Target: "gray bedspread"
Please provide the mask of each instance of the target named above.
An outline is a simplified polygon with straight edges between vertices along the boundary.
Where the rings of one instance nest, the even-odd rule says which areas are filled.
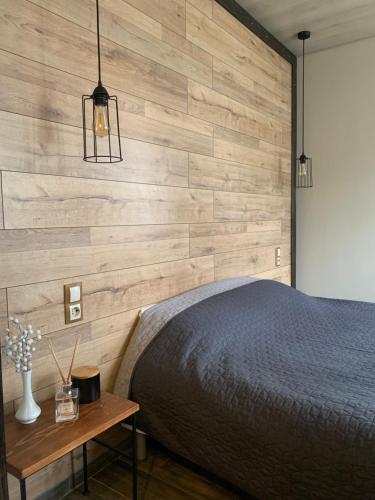
[[[228,480],[259,499],[375,499],[375,305],[366,303],[313,298],[279,283],[263,280],[209,297],[181,312],[170,320],[150,343],[136,364],[131,385],[131,396],[141,404],[141,425],[144,430],[173,451]]]

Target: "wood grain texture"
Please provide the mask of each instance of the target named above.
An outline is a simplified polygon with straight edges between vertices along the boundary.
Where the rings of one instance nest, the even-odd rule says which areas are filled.
[[[213,56],[190,41],[185,38],[185,36],[180,35],[174,31],[167,28],[163,25],[161,39],[167,43],[171,46],[177,48],[181,51],[190,56],[198,60],[203,64],[207,66],[212,69],[213,63]]]
[[[138,54],[201,83],[210,84],[212,80],[212,66],[203,64],[200,60],[185,52],[162,41],[159,29],[156,37],[150,35],[149,25],[153,22],[149,16],[155,8],[148,12],[147,16],[136,9],[122,9],[122,2],[114,2],[110,0],[105,0],[101,5],[101,33],[103,37],[131,50]],[[95,3],[90,0],[81,0],[79,10],[73,9],[66,9],[66,0],[55,0],[51,4],[50,0],[36,0],[35,3],[96,33]],[[139,27],[145,24],[145,18],[150,19],[145,32]],[[137,23],[142,14],[141,25]]]
[[[157,20],[163,25],[181,35],[185,35],[185,0],[168,0],[168,3],[164,0],[127,0],[127,2],[146,14]]]
[[[190,225],[190,253],[191,257],[214,254],[252,248],[258,246],[277,245],[281,240],[281,221],[258,221],[253,223],[240,222],[197,224]]]
[[[94,82],[96,78],[96,38],[94,34],[71,22],[25,0],[4,0],[0,7],[0,47],[5,50],[52,67],[56,67],[68,73],[86,78]],[[150,60],[128,49],[103,38],[101,44],[103,67],[103,71],[106,75],[106,85],[145,98],[149,98],[176,109],[186,110],[186,100],[187,82],[186,77],[160,64],[156,64]],[[81,87],[81,93],[92,90]]]
[[[212,18],[213,12],[213,4],[216,3],[212,0],[188,0],[189,3],[204,14],[210,18]]]
[[[228,161],[215,158],[208,158],[204,156],[191,154],[189,157],[189,184],[191,187],[243,193],[282,195],[288,196],[289,193],[291,180],[290,175],[280,171],[273,171],[266,168],[261,168]]]
[[[74,127],[23,116],[18,114],[5,113],[0,111],[0,168],[14,171],[122,181],[184,187],[188,186],[188,153],[168,147],[159,146],[138,140],[122,139],[122,148],[126,152],[125,161],[121,163],[103,164],[90,164],[82,161],[82,134],[80,129]]]
[[[213,67],[213,89],[253,109],[261,109],[264,114],[278,121],[286,122],[290,126],[290,114],[291,112],[290,99],[282,98],[271,92],[267,92],[267,89],[254,81],[244,76],[240,73],[218,59],[214,58]]]
[[[234,161],[239,163],[248,164],[265,168],[269,168],[276,171],[281,170],[290,176],[291,170],[290,163],[291,165],[290,155],[288,159],[286,152],[282,152],[272,145],[268,149],[265,143],[247,135],[243,134],[221,127],[215,127],[214,132],[214,157]]]
[[[289,211],[287,199],[282,197],[276,196],[259,195],[255,194],[254,195],[225,192],[218,191],[214,193],[214,215],[216,220],[227,221],[247,221],[272,220],[281,217],[286,217]]]
[[[273,63],[273,61],[259,55],[257,50],[253,50],[242,43],[225,29],[221,27],[215,22],[207,17],[199,10],[187,3],[186,7],[187,25],[187,38],[191,41],[221,60],[227,63],[245,75],[251,77],[271,90],[277,92],[281,95],[285,93],[285,89],[289,90],[291,84],[290,79],[284,79],[284,73],[282,69],[276,67]],[[220,39],[220,43],[216,42]]]
[[[139,308],[223,277],[254,274],[288,283],[290,279],[289,247],[291,223],[291,66],[213,0],[100,0],[103,81],[110,93],[118,96],[121,140],[124,162],[116,164],[98,164],[82,162],[81,95],[92,91],[97,82],[95,0],[81,0],[78,11],[75,0],[3,0],[0,4],[0,256],[0,327],[6,325],[7,312],[42,328],[43,335],[50,334],[65,370],[68,366],[77,334],[82,337],[77,363],[100,366],[102,387],[111,392],[122,357],[134,327]],[[60,378],[45,342],[40,344],[33,360],[33,390],[38,402],[53,396]],[[30,479],[30,493],[36,497],[46,495],[46,490],[72,474],[72,463],[65,458]],[[83,283],[84,320],[78,324],[64,325],[63,286],[78,281]],[[13,367],[3,362],[5,409],[9,413],[19,406],[22,393],[22,377],[15,377]],[[274,250],[277,245],[283,248],[282,267],[275,267]],[[12,496],[19,486],[11,482]],[[76,458],[73,465],[78,469],[82,463]]]
[[[152,265],[76,277],[66,280],[59,280],[16,287],[8,289],[8,301],[9,313],[33,324],[40,325],[45,333],[60,330],[66,327],[64,317],[62,292],[64,284],[82,281],[83,285],[83,298],[85,305],[85,322],[108,316],[153,303],[208,282],[213,281],[213,260],[211,256]]]
[[[60,229],[5,231],[0,233],[0,256],[2,263],[0,270],[0,282],[6,287],[64,278],[81,274],[92,274],[161,262],[180,260],[189,257],[189,238],[188,227],[185,223],[172,226],[167,225],[157,226],[117,226],[89,228],[78,228],[76,232],[71,229]]]
[[[4,76],[0,76],[1,91],[0,96],[5,103],[3,109],[12,113],[25,114],[45,120],[81,127],[82,123],[82,116],[75,111],[81,106],[81,94],[91,89],[95,84],[73,75],[65,75],[62,71],[34,62],[29,61],[25,63],[23,58],[0,52],[0,60],[4,65]],[[152,110],[151,103],[148,103],[149,116],[144,116],[146,104],[144,100],[126,93],[108,88],[109,93],[117,93],[119,101],[119,115],[122,126],[120,132],[122,136],[165,146],[206,154],[212,154],[212,145],[205,135],[212,135],[212,128],[198,120],[185,114],[176,112],[172,121],[172,110],[159,105],[158,111]],[[41,89],[44,93],[41,100]]]
[[[26,478],[96,436],[140,410],[138,404],[103,391],[99,400],[88,405],[81,406],[79,419],[69,426],[69,432],[57,432],[61,424],[55,422],[55,399],[48,400],[42,404],[42,414],[36,423],[26,426],[19,423],[12,417],[8,417],[6,424],[7,467],[9,472],[21,479]]]
[[[212,218],[212,195],[209,191],[114,182],[40,175],[3,172],[3,189],[5,216],[5,225],[6,229],[94,226],[106,226],[135,224],[156,224],[207,221]]]
[[[215,22],[239,41],[243,45],[252,51],[254,51],[257,57],[266,61],[270,65],[274,65],[282,71],[283,77],[287,79],[283,81],[286,87],[290,89],[290,82],[289,78],[290,70],[290,64],[276,52],[259,38],[258,38],[256,34],[249,30],[218,3],[214,1],[213,8],[213,18]]]
[[[92,363],[98,366],[101,371],[101,387],[105,390],[112,390],[115,380],[118,366],[129,340],[132,329],[138,315],[138,309],[117,314],[107,318],[103,318],[60,331],[52,332],[50,336],[63,371],[68,372],[70,365],[73,348],[77,335],[81,335],[80,346],[76,360],[76,366]],[[40,344],[33,360],[33,387],[38,388],[34,392],[34,396],[37,401],[42,401],[53,396],[56,389],[61,380],[46,341]],[[9,363],[5,363],[3,367],[4,387],[4,400],[9,403],[13,401],[16,408],[20,405],[23,390],[21,377],[14,377],[14,367]]]
[[[189,92],[188,109],[190,114],[199,118],[207,120],[217,125],[228,128],[246,135],[268,142],[272,144],[290,149],[291,143],[290,124],[286,125],[273,119],[269,118],[264,114],[248,107],[211,89],[191,81],[189,83]]]
[[[248,275],[257,275],[269,271],[275,270],[275,246],[267,246],[269,247],[254,248],[217,254],[214,256],[215,262],[215,278],[220,279]],[[290,249],[288,245],[281,245],[281,266],[287,266],[290,262]]]

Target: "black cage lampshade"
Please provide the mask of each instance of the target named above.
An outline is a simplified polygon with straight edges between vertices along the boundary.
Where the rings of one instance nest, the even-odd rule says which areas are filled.
[[[83,132],[84,160],[89,162],[106,163],[113,163],[122,161],[121,144],[119,121],[118,104],[116,96],[109,96],[108,91],[99,83],[92,95],[82,95]]]
[[[84,151],[83,160],[90,162],[101,163],[113,163],[122,161],[121,144],[119,120],[118,104],[116,96],[110,96],[101,81],[101,64],[99,22],[99,0],[96,0],[97,28],[98,81],[98,84],[91,95],[82,95],[82,102],[83,128],[83,143]]]
[[[297,157],[296,168],[296,188],[309,188],[313,186],[312,165],[312,158],[305,155],[305,85],[305,40],[309,39],[311,35],[310,31],[302,31],[298,33],[298,39],[303,41],[303,51],[302,92],[302,153],[298,159]]]
[[[312,169],[312,158],[308,157],[304,154],[300,154],[302,155],[297,159],[296,186],[298,188],[307,188],[313,186]]]

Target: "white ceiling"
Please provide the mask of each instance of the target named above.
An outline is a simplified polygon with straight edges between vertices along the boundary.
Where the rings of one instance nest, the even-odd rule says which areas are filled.
[[[369,37],[375,36],[375,0],[237,0],[249,13],[293,52],[297,55],[301,53],[301,42],[297,40],[296,35],[300,31],[309,29],[312,33],[311,39],[306,43],[306,52],[312,52],[344,44]]]

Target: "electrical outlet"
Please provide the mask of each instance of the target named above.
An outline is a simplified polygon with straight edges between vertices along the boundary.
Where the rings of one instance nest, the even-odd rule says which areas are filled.
[[[81,319],[81,307],[80,303],[75,303],[77,304],[71,304],[69,305],[69,309],[70,321],[72,322],[77,321]]]
[[[79,321],[83,319],[82,285],[81,281],[76,283],[68,284],[64,285],[64,297],[65,319],[65,323],[68,324]]]

